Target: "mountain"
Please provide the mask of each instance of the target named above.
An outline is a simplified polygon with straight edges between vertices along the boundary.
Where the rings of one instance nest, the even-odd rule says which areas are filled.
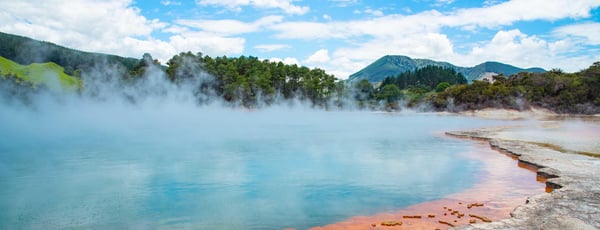
[[[412,71],[430,65],[446,67],[452,68],[461,73],[470,81],[478,79],[489,73],[503,74],[507,76],[521,72],[545,72],[545,70],[540,68],[534,68],[524,69],[498,62],[485,62],[473,67],[460,67],[447,62],[442,62],[426,59],[413,59],[407,56],[395,55],[386,55],[359,71],[349,76],[348,81],[352,82],[362,79],[366,79],[370,82],[380,82],[387,77],[400,75],[398,74],[408,71]]]
[[[87,52],[68,48],[51,43],[37,40],[21,36],[10,34],[0,32],[0,56],[4,57],[22,65],[28,65],[34,63],[41,63],[52,62],[64,67],[66,73],[73,75],[76,70],[84,70],[95,66],[99,64],[106,64],[122,68],[127,71],[131,71],[140,59],[129,58],[106,54]]]
[[[542,73],[547,71],[541,68],[531,68],[525,69],[506,64],[498,62],[485,62],[480,64],[473,67],[467,68],[462,72],[467,78],[470,81],[478,79],[484,75],[484,74],[489,73],[503,74],[507,76],[515,74],[522,72],[527,72]]]

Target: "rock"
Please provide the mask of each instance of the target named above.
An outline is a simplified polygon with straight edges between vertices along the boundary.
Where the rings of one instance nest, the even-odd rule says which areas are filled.
[[[484,216],[481,216],[473,214],[469,214],[470,217],[476,218],[482,220],[484,222],[492,222],[492,220]]]
[[[476,224],[458,227],[457,229],[571,229],[600,229],[600,158],[567,152],[563,149],[553,147],[554,143],[547,145],[516,140],[494,139],[496,137],[507,137],[499,134],[505,130],[493,130],[492,129],[463,132],[452,132],[448,135],[454,135],[472,139],[476,138],[489,139],[490,146],[517,156],[520,162],[536,166],[539,176],[546,178],[546,185],[554,190],[550,193],[541,193],[528,198],[526,202],[511,212],[511,218],[493,222]],[[565,136],[566,141],[577,138]]]
[[[471,209],[473,207],[480,207],[485,205],[482,203],[470,203],[472,204],[468,204],[467,207],[469,209]]]
[[[437,221],[441,224],[444,224],[450,226],[450,227],[454,227],[455,225],[449,222],[444,221],[440,220],[441,221]]]
[[[581,220],[576,218],[568,217],[558,217],[547,222],[546,222],[540,226],[541,229],[554,230],[593,230],[597,229],[592,226],[587,224]]]
[[[384,221],[380,223],[382,224],[380,225],[385,226],[401,226],[403,223],[400,221]]]

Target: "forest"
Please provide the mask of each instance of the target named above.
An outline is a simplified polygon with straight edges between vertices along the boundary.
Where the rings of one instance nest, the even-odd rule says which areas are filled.
[[[169,80],[175,84],[189,84],[193,81],[197,86],[195,94],[213,94],[230,103],[250,108],[255,107],[260,104],[268,105],[278,100],[286,100],[295,99],[309,101],[313,106],[324,107],[339,94],[344,87],[344,83],[321,69],[316,68],[312,69],[296,65],[287,65],[280,62],[272,62],[268,60],[261,60],[256,57],[248,56],[243,56],[232,58],[224,56],[214,58],[200,53],[194,54],[190,52],[185,52],[174,56],[167,62],[164,71]],[[143,78],[150,65],[154,65],[155,69],[161,69],[161,64],[146,53],[139,63],[130,71],[129,78],[134,79]]]

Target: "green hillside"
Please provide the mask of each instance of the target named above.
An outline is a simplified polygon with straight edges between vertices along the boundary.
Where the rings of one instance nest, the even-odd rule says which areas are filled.
[[[44,63],[33,63],[26,66],[22,65],[0,56],[0,74],[3,78],[7,78],[9,75],[16,78],[19,81],[30,83],[35,86],[42,84],[52,90],[57,91],[66,90],[71,91],[80,89],[82,83],[80,79],[66,74],[64,68],[52,62]]]
[[[32,63],[40,63],[53,62],[65,68],[65,73],[73,75],[76,70],[84,71],[98,65],[111,66],[117,66],[125,72],[130,72],[139,61],[139,59],[129,58],[106,54],[87,52],[68,48],[51,43],[37,40],[21,36],[10,34],[0,32],[0,56],[4,57],[22,65],[28,65]]]
[[[348,80],[351,82],[355,82],[365,78],[370,82],[374,83],[383,81],[387,77],[394,77],[405,72],[423,68],[427,66],[436,66],[454,69],[456,72],[461,73],[470,81],[478,79],[485,73],[490,72],[501,74],[506,76],[522,72],[527,72],[542,73],[546,70],[538,68],[523,69],[507,64],[496,62],[487,62],[471,67],[460,67],[447,62],[442,62],[426,59],[413,59],[407,56],[395,55],[386,55],[359,71],[349,76]]]

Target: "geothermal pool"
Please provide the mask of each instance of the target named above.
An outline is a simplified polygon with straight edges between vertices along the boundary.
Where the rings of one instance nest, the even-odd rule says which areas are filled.
[[[434,200],[471,188],[478,180],[477,176],[484,166],[478,159],[463,157],[462,153],[478,148],[470,141],[445,137],[442,132],[506,124],[506,122],[464,117],[423,114],[393,114],[358,112],[330,112],[284,108],[249,111],[231,109],[187,108],[166,105],[161,107],[73,107],[61,109],[3,109],[0,116],[0,229],[61,229],[65,228],[134,229],[162,228],[225,229],[276,229],[289,228],[304,229],[345,220],[353,216],[388,212],[419,203]]]

